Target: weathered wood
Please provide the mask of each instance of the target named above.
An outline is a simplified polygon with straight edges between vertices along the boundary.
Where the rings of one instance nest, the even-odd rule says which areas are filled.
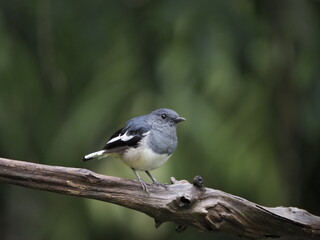
[[[155,219],[157,228],[164,222],[172,221],[178,224],[177,231],[182,231],[190,226],[194,227],[202,231],[220,231],[232,233],[240,236],[255,239],[271,238],[292,239],[320,239],[320,218],[300,209],[280,207],[272,208],[264,207],[239,197],[217,190],[203,187],[201,176],[195,177],[192,184],[184,180],[178,181],[172,178],[172,184],[166,189],[160,186],[148,184],[149,195],[142,191],[140,183],[136,181],[101,175],[85,169],[52,166],[8,159],[0,158],[0,181],[11,184],[37,189],[99,200],[116,204],[142,212]]]

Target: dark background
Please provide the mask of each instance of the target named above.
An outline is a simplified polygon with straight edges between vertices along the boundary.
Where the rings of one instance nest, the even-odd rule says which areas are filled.
[[[128,119],[161,107],[173,108],[188,121],[178,126],[179,146],[169,162],[152,174],[161,182],[169,182],[169,176],[190,180],[198,174],[204,178],[206,186],[238,195],[265,206],[297,206],[320,216],[320,160],[320,2],[295,0],[235,1],[213,0],[209,1],[173,0],[156,1],[146,0],[83,1],[69,0],[0,0],[0,156],[45,164],[86,168],[99,173],[127,178],[135,178],[131,170],[116,159],[84,163],[80,161],[83,155],[103,147],[108,137]],[[168,223],[155,230],[153,220],[146,215],[108,203],[43,192],[0,183],[0,238],[4,240],[73,239],[81,240],[120,239],[196,239],[240,239],[231,235],[201,233],[193,229],[179,234],[174,232],[174,224]]]

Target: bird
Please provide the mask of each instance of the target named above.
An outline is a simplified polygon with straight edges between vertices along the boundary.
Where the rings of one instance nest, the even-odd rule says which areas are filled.
[[[114,133],[109,139],[103,149],[86,155],[83,157],[83,161],[85,161],[104,158],[111,155],[112,156],[119,157],[125,164],[131,168],[140,183],[143,190],[149,194],[149,191],[146,184],[139,175],[138,171],[144,171],[150,178],[155,185],[167,188],[164,184],[159,183],[151,174],[150,171],[158,168],[166,162],[172,155],[176,148],[178,143],[176,131],[176,125],[181,122],[187,120],[184,118],[179,116],[179,114],[173,110],[165,108],[161,108],[151,112],[151,113],[133,118],[127,121],[125,126]]]

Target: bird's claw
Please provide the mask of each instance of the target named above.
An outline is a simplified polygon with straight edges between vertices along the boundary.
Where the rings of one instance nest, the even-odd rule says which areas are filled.
[[[144,192],[145,192],[149,195],[150,194],[146,184],[144,181],[140,180],[139,181]]]
[[[155,181],[152,183],[158,187],[162,187],[166,189],[167,191],[168,187],[166,184],[164,184],[160,183],[156,181]]]

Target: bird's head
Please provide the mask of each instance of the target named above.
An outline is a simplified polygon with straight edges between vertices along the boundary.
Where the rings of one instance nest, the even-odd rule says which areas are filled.
[[[152,116],[153,120],[157,122],[157,123],[164,124],[176,125],[178,123],[186,120],[185,118],[181,117],[173,110],[165,108],[160,108],[162,109],[158,109],[150,113]]]

